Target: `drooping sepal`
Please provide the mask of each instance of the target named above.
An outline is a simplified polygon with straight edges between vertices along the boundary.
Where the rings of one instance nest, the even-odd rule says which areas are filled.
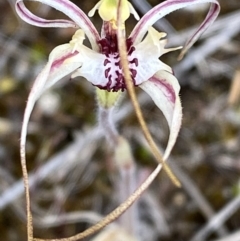
[[[170,134],[167,146],[163,158],[165,160],[167,159],[176,141],[181,126],[182,116],[182,109],[179,94],[180,87],[177,79],[170,73],[166,71],[158,71],[154,76],[147,81],[138,86],[143,89],[152,99],[156,105],[163,113],[167,121],[170,130]]]
[[[81,62],[74,62],[66,64],[65,65],[66,61],[78,54],[77,52],[73,52],[70,44],[66,44],[56,47],[50,54],[48,62],[36,79],[33,86],[28,98],[27,105],[25,110],[22,128],[21,135],[21,158],[24,163],[25,161],[25,150],[27,131],[28,123],[33,109],[36,102],[45,91],[50,88],[59,80],[68,75],[81,66]]]

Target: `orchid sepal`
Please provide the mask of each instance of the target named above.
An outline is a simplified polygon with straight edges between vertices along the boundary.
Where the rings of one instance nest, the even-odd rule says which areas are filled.
[[[177,79],[170,73],[164,70],[160,70],[152,77],[147,81],[138,86],[145,91],[152,99],[156,105],[163,113],[167,121],[169,127],[170,133],[168,142],[163,158],[165,160],[167,159],[176,141],[181,126],[182,118],[182,109],[180,100],[179,95],[180,87]]]
[[[57,27],[66,28],[70,27],[83,29],[89,40],[93,49],[97,51],[99,50],[98,42],[100,39],[98,32],[86,14],[79,8],[73,3],[67,0],[30,0],[28,1],[39,2],[48,5],[58,10],[68,16],[73,21],[60,19],[58,20],[47,20],[39,17],[30,12],[26,7],[23,0],[17,0],[15,6],[16,11],[21,18],[25,21],[32,25],[43,27]]]
[[[29,95],[24,115],[23,123],[21,133],[21,154],[22,158],[25,158],[25,150],[27,131],[28,123],[33,109],[36,102],[41,96],[41,95],[55,84],[59,80],[68,75],[74,71],[82,65],[82,63],[73,61],[70,63],[66,64],[66,61],[68,61],[76,55],[77,55],[77,52],[73,52],[73,47],[69,44],[65,44],[57,47],[50,53],[48,62],[36,79]]]
[[[182,58],[187,51],[197,40],[210,25],[214,22],[220,11],[220,6],[217,0],[186,0],[182,1],[176,0],[167,0],[157,5],[147,12],[140,20],[134,28],[130,35],[132,39],[134,44],[136,44],[140,42],[148,30],[154,23],[168,14],[176,10],[193,5],[194,4],[211,3],[209,11],[205,19],[197,30],[187,42],[184,47],[181,53],[179,58]]]

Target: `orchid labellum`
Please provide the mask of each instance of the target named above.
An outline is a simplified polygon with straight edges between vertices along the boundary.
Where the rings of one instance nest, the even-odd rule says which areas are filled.
[[[188,41],[181,53],[182,57],[205,30],[211,25],[218,15],[220,8],[217,0],[168,0],[161,3],[154,7],[139,20],[139,16],[129,1],[125,0],[100,0],[89,13],[89,17],[79,8],[74,4],[68,0],[29,0],[32,1],[37,1],[50,6],[64,13],[70,20],[59,19],[53,20],[49,20],[38,17],[28,10],[24,4],[24,0],[17,0],[16,5],[16,10],[19,16],[25,21],[30,24],[40,27],[73,28],[77,29],[70,42],[56,47],[50,54],[46,65],[36,79],[30,94],[28,100],[25,112],[21,136],[21,157],[24,174],[26,172],[25,149],[28,122],[32,111],[36,102],[44,92],[53,86],[61,79],[70,74],[73,79],[81,75],[96,88],[100,89],[99,94],[99,98],[102,102],[106,101],[101,95],[108,95],[114,98],[119,97],[115,93],[122,92],[128,89],[119,44],[119,33],[125,38],[125,23],[131,13],[138,22],[124,43],[126,48],[126,63],[131,81],[133,86],[139,87],[148,94],[156,105],[163,113],[168,123],[170,131],[169,140],[162,160],[167,159],[175,143],[181,124],[182,112],[179,94],[180,87],[178,81],[174,75],[171,67],[162,62],[159,58],[164,54],[181,48],[182,47],[170,48],[165,48],[166,42],[166,34],[156,30],[151,26],[157,21],[173,11],[196,4],[210,3],[210,9],[205,19],[198,29]],[[103,21],[103,23],[100,35],[89,18],[93,16],[97,10]],[[91,43],[91,49],[84,45],[85,35]],[[33,237],[31,227],[28,228],[29,237]],[[111,218],[101,226],[98,226],[98,229],[110,222]],[[154,174],[156,176],[160,169],[159,165]],[[81,235],[69,240],[85,237]],[[149,184],[154,176],[150,176],[148,182]],[[25,179],[25,187],[29,184]],[[132,202],[137,199],[130,198]],[[111,101],[113,106],[115,101]]]

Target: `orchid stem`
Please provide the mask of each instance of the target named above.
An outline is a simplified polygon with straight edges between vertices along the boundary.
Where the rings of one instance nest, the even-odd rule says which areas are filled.
[[[111,108],[106,109],[99,105],[98,110],[98,117],[100,126],[103,128],[106,138],[113,147],[117,146],[118,142],[118,139],[119,135],[116,129],[112,120],[112,115],[113,107]]]
[[[125,80],[128,92],[130,96],[137,117],[142,130],[145,137],[149,145],[152,150],[153,154],[159,163],[163,165],[163,168],[168,175],[169,177],[176,186],[179,187],[181,186],[181,183],[173,173],[170,168],[165,162],[159,150],[150,133],[145,121],[140,107],[138,102],[132,80],[128,62],[126,45],[125,41],[125,37],[123,33],[121,18],[121,0],[119,0],[118,12],[117,33],[118,46],[120,58],[120,62],[122,67],[123,73]]]
[[[67,238],[55,239],[44,239],[34,238],[33,241],[75,241],[80,240],[89,236],[95,233],[114,221],[131,206],[142,194],[149,186],[159,173],[161,169],[162,165],[158,165],[155,169],[141,185],[127,200],[102,219],[102,220],[93,226],[78,234]]]
[[[26,164],[26,160],[25,149],[24,150],[22,146],[21,148],[21,154],[20,152],[21,158],[21,162],[23,177],[25,193],[26,203],[27,221],[27,233],[28,241],[33,241],[33,225],[31,209],[30,198],[29,181],[28,173]]]
[[[124,202],[136,189],[137,188],[136,173],[136,166],[134,160],[132,159],[127,162],[127,164],[119,166],[120,177],[120,181],[118,183],[118,187],[120,202]],[[137,237],[138,217],[137,206],[137,202],[135,202],[133,206],[124,214],[120,217],[120,222],[122,227],[124,227],[126,231],[127,230],[130,235]]]

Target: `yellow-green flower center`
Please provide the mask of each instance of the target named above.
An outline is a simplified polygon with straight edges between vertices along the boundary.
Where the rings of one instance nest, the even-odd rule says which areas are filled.
[[[97,9],[99,10],[99,14],[100,16],[104,21],[112,23],[112,27],[116,29],[117,27],[117,20],[118,8],[120,7],[120,13],[121,14],[120,18],[122,25],[121,27],[125,28],[124,27],[124,23],[129,17],[131,12],[137,20],[139,18],[136,12],[131,4],[126,0],[122,0],[121,2],[121,6],[120,6],[119,5],[119,0],[100,0],[95,6],[89,13],[89,15],[90,17],[94,15],[94,14]]]

